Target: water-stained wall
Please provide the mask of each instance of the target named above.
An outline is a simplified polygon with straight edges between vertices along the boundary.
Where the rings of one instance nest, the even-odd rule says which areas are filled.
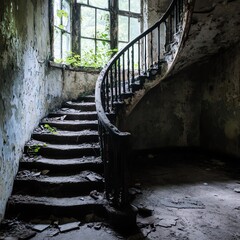
[[[201,109],[200,131],[201,135],[200,141],[202,146],[208,149],[215,150],[240,156],[240,142],[239,144],[240,136],[240,44],[238,44],[226,50],[222,50],[200,69],[202,73],[202,87],[203,91]]]
[[[126,119],[126,130],[132,133],[132,145],[134,149],[149,149],[173,146],[195,146],[202,147],[209,150],[240,156],[240,146],[239,144],[240,134],[240,45],[239,43],[226,49],[222,49],[220,52],[201,63],[194,64],[171,77],[163,81],[157,86],[148,92]]]
[[[8,197],[11,193],[14,177],[18,169],[18,164],[21,157],[24,144],[29,140],[32,131],[37,125],[40,119],[46,115],[48,111],[60,105],[63,100],[76,98],[85,92],[93,92],[97,73],[90,73],[74,72],[50,66],[48,62],[50,54],[49,13],[49,0],[10,0],[8,1],[1,1],[0,8],[0,110],[0,221],[3,217],[5,208]]]
[[[201,103],[200,98],[200,93],[201,85],[197,75],[195,75],[195,71],[190,69],[185,69],[187,70],[169,79],[167,79],[148,92],[141,100],[127,118],[125,128],[132,134],[131,141],[133,149],[137,150],[148,149],[153,149],[165,147],[180,146],[198,146],[200,133],[199,131],[200,107]]]
[[[50,71],[48,67],[48,57],[50,53],[50,44],[48,14],[48,0],[39,1],[21,0],[13,1],[2,1],[0,11],[0,76],[0,165],[0,220],[3,216],[6,202],[11,192],[13,180],[18,168],[18,162],[21,155],[24,144],[29,138],[31,132],[38,122],[40,118],[46,114],[47,109],[55,106],[61,98],[62,86],[62,79],[58,74],[58,70]]]

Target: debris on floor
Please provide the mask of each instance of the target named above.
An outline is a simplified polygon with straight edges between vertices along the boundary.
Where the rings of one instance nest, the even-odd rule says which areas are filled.
[[[160,220],[154,225],[163,227],[168,228],[174,226],[176,226],[178,218],[179,217],[173,216],[158,216],[158,217]]]
[[[0,239],[7,239],[5,238],[13,239],[15,238],[20,240],[24,240],[29,239],[35,236],[36,234],[36,232],[32,230],[30,224],[24,224],[21,222],[14,219],[12,220],[3,220],[0,226]]]
[[[32,230],[34,230],[38,232],[41,232],[47,229],[50,225],[48,224],[38,224],[33,226],[32,225]]]
[[[140,189],[133,187],[129,189],[129,194],[133,196],[138,195],[136,194],[141,194],[142,192]]]
[[[155,223],[156,219],[154,216],[147,217],[145,218],[138,216],[137,219],[137,225],[141,228],[146,226],[151,225]]]
[[[103,199],[103,196],[96,190],[92,190],[94,191],[91,191],[89,195],[90,195],[90,198],[91,196],[94,200]]]
[[[234,192],[239,193],[240,193],[240,188],[236,188],[235,187]]]
[[[135,207],[137,207],[139,215],[143,217],[147,217],[152,215],[154,210],[153,208],[149,206],[147,207],[143,205],[138,205]]]
[[[94,225],[94,229],[99,230],[101,229],[102,225],[101,223],[98,223]]]
[[[186,198],[180,199],[173,199],[165,198],[160,200],[161,204],[162,204],[167,207],[182,209],[204,209],[205,207],[203,203],[199,201],[191,199]]]
[[[82,223],[78,222],[71,222],[73,223],[68,223],[60,225],[59,226],[60,232],[62,233],[78,229],[81,228],[78,226]]]

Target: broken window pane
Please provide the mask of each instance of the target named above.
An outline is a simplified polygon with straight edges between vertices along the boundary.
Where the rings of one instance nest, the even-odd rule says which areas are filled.
[[[119,10],[125,11],[129,11],[129,0],[119,0]]]
[[[136,13],[141,13],[141,0],[130,0],[130,11]]]
[[[95,36],[95,9],[93,8],[82,6],[81,9],[81,36],[87,37],[91,37],[94,38]]]
[[[128,32],[128,17],[123,16],[119,15],[118,22],[119,26],[118,27],[119,41],[123,41],[127,42],[129,41]]]
[[[89,5],[90,5],[101,8],[108,8],[108,0],[89,0]]]

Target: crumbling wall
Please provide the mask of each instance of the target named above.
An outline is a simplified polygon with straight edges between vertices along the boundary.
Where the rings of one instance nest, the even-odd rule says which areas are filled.
[[[201,85],[197,75],[194,74],[194,70],[188,69],[187,70],[169,79],[167,79],[148,92],[141,100],[126,119],[125,129],[131,133],[131,144],[134,150],[150,150],[164,147],[183,146],[199,146],[199,138],[200,134],[199,130],[200,108],[201,103],[200,98],[200,93]]]
[[[174,74],[186,67],[191,65],[196,62],[203,61],[216,54],[219,50],[228,48],[237,43],[240,39],[240,4],[239,0],[196,0],[196,1],[192,18],[191,27],[189,32],[188,37],[180,54],[172,72]]]
[[[49,71],[47,61],[50,51],[49,25],[48,16],[48,1],[13,0],[11,1],[2,1],[0,11],[0,73],[1,75],[0,82],[0,163],[0,221],[3,216],[7,200],[11,192],[14,177],[18,169],[18,163],[21,156],[24,144],[29,138],[31,132],[38,122],[41,117],[45,115],[48,108],[52,108],[56,106],[61,98],[62,86],[62,81],[61,77],[59,78],[58,71]]]
[[[78,72],[78,73],[49,66],[48,61],[50,54],[49,11],[49,0],[36,1],[26,0],[10,0],[1,2],[0,11],[0,83],[0,221],[3,217],[5,208],[8,197],[11,193],[14,177],[18,169],[18,164],[22,154],[22,150],[25,142],[29,140],[32,131],[37,125],[40,119],[47,114],[49,110],[59,106],[63,100],[76,98],[86,90],[93,91],[97,75],[92,74],[89,76],[85,73]]]
[[[76,99],[80,96],[87,95],[89,94],[94,95],[96,81],[99,75],[99,71],[97,70],[89,70],[84,72],[82,71],[77,71],[63,70],[63,90],[62,95],[64,99]]]
[[[239,143],[240,137],[240,44],[238,44],[226,50],[222,50],[200,69],[203,73],[202,84],[203,93],[202,100],[200,127],[201,137],[201,146],[208,149],[221,152],[228,153],[238,156],[240,156],[240,147]]]
[[[147,0],[144,5],[144,29],[146,29],[150,27],[156,22],[160,19],[160,17],[164,14],[166,10],[169,6],[172,1],[170,0],[163,0],[159,1],[151,0]]]
[[[240,147],[239,143],[240,135],[240,54],[240,43],[221,51],[204,62],[194,64],[163,81],[157,86],[146,94],[131,113],[126,119],[126,130],[132,134],[132,145],[135,150],[149,149],[174,146],[195,146],[214,151],[240,156]]]

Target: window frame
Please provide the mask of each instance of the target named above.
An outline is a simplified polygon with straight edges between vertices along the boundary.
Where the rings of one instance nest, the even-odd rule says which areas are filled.
[[[110,43],[110,49],[116,49],[120,50],[119,47],[119,43],[122,43],[124,41],[119,40],[118,28],[119,24],[118,20],[119,16],[128,17],[128,42],[124,42],[127,44],[130,40],[131,42],[130,35],[130,18],[136,18],[140,23],[140,33],[143,29],[143,0],[139,0],[140,2],[140,13],[130,12],[130,0],[128,0],[129,7],[129,11],[119,9],[119,0],[108,0],[108,8],[104,8],[96,6],[90,5],[88,0],[87,0],[87,4],[77,2],[77,0],[67,0],[70,4],[70,32],[60,29],[62,34],[66,33],[70,34],[71,40],[71,52],[77,53],[77,54],[81,55],[81,38],[87,39],[91,39],[95,41],[95,54],[96,50],[97,41],[105,41]],[[96,37],[96,18],[95,21],[95,38],[81,36],[81,7],[83,6],[90,7],[96,10],[95,11],[99,10],[108,11],[110,16],[110,31],[109,29],[110,36],[109,40],[104,40]],[[54,0],[50,0],[51,9],[50,14],[51,50],[51,59],[54,63],[55,60],[54,51],[54,30],[57,26],[54,25]],[[62,41],[60,47],[62,50]],[[61,51],[61,57],[63,54]]]

